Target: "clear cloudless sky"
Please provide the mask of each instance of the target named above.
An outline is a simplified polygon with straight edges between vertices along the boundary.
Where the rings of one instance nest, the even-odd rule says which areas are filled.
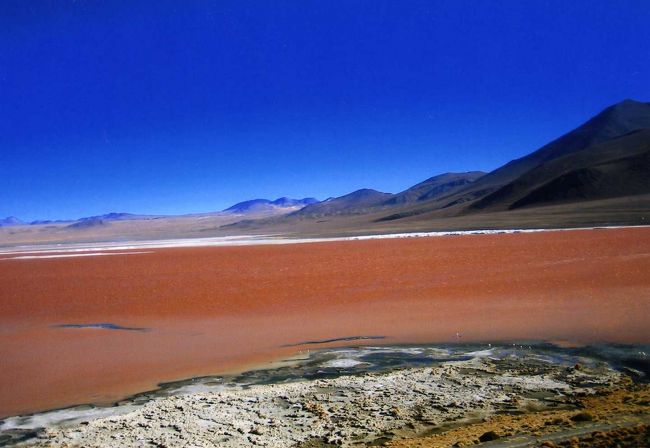
[[[115,211],[171,214],[219,210],[238,201],[255,198],[338,196],[365,186],[394,193],[433,175],[447,171],[490,170],[530,152],[576,126],[609,105],[626,98],[650,101],[650,3],[646,0],[432,1],[405,0],[285,1],[179,1],[3,0],[0,4],[0,217],[14,215],[25,220],[73,218]]]

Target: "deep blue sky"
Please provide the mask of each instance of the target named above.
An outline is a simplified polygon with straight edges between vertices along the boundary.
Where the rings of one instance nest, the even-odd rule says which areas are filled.
[[[408,1],[123,1],[4,1],[0,5],[0,216],[15,215],[26,220],[80,217],[114,211],[145,213],[182,213],[218,210],[240,200],[261,197],[337,196],[365,186],[395,192],[443,171],[489,170],[527,153],[576,126],[605,107],[626,98],[650,101],[650,6],[647,1]]]

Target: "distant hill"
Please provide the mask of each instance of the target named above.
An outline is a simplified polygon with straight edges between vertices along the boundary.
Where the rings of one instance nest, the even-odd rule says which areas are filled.
[[[22,225],[25,223],[22,221],[14,216],[10,216],[3,219],[0,219],[0,226],[11,226]]]
[[[164,217],[161,215],[145,215],[126,213],[111,212],[103,215],[99,215],[80,218],[67,226],[68,228],[75,229],[84,229],[96,227],[105,226],[111,222],[120,221],[136,221],[158,219]],[[44,221],[36,221],[31,224],[42,224],[65,223],[65,221],[56,221],[52,222]]]
[[[46,225],[67,224],[67,227],[74,229],[81,229],[101,226],[105,226],[112,222],[119,221],[136,221],[159,220],[168,218],[173,219],[179,217],[204,217],[217,216],[224,213],[231,214],[286,214],[299,209],[307,205],[319,202],[314,198],[292,199],[287,197],[282,197],[272,201],[265,199],[257,199],[243,202],[236,204],[221,212],[217,212],[199,213],[191,215],[150,215],[119,212],[112,212],[107,214],[84,217],[74,220],[36,220],[29,223],[31,225]],[[17,225],[24,223],[13,216],[0,221],[0,226]]]
[[[34,220],[36,221],[32,221],[28,224],[33,225],[38,225],[55,224],[59,224],[68,222],[72,222],[71,221],[61,220]]]
[[[324,217],[338,215],[355,215],[383,210],[389,210],[401,206],[410,205],[425,201],[456,190],[472,183],[486,173],[477,171],[462,173],[446,173],[435,176],[413,186],[397,194],[386,193],[371,189],[361,189],[340,197],[330,198],[324,201],[304,208],[287,216],[287,220],[293,217]]]
[[[486,173],[479,171],[472,171],[463,173],[446,173],[432,177],[411,187],[406,190],[395,195],[383,203],[386,205],[397,205],[410,204],[438,197],[441,195],[470,184],[474,182]]]
[[[224,210],[225,213],[248,214],[275,211],[286,209],[296,210],[312,204],[320,202],[314,198],[293,199],[286,197],[282,197],[274,200],[262,199],[254,199],[238,203]]]
[[[92,220],[115,221],[138,220],[156,219],[157,218],[163,217],[163,215],[146,215],[126,213],[120,213],[112,212],[107,214],[87,217],[81,218],[77,221]]]
[[[382,206],[384,202],[391,198],[393,194],[380,192],[372,189],[361,189],[340,197],[330,198],[321,202],[309,205],[298,211],[290,214],[289,217],[302,217],[307,216],[314,217],[318,217],[342,214],[355,214],[367,212],[374,207]]]

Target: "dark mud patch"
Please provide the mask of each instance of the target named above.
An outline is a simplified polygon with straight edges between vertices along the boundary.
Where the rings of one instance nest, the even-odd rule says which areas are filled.
[[[54,325],[53,327],[57,328],[72,329],[90,329],[111,330],[132,331],[143,332],[147,332],[152,330],[150,328],[140,327],[128,327],[115,324],[111,323],[91,323],[89,324],[66,324]]]
[[[294,347],[306,345],[318,345],[330,343],[341,342],[366,341],[364,340],[377,340],[386,339],[386,336],[352,336],[348,337],[344,337],[321,340],[302,341],[302,342],[291,344],[286,344],[281,347]]]
[[[0,447],[13,445],[32,439],[38,435],[38,430],[26,429],[13,429],[11,430],[3,431],[0,435]]]

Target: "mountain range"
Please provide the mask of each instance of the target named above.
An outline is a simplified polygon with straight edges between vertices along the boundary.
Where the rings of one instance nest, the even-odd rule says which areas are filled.
[[[484,227],[498,226],[505,219],[509,226],[519,226],[518,217],[539,216],[541,225],[563,226],[566,218],[580,208],[590,207],[589,216],[575,218],[575,225],[608,224],[640,224],[650,217],[644,208],[650,190],[650,103],[626,100],[607,108],[583,124],[524,157],[509,162],[491,172],[447,173],[435,176],[396,194],[384,193],[369,189],[364,189],[308,206],[300,210],[283,216],[231,224],[230,228],[244,227],[248,229],[291,227],[292,222],[300,220],[303,229],[307,219],[318,219],[319,223],[338,221],[335,225],[341,226],[341,217],[348,215],[351,227],[371,229],[373,224],[390,223],[393,228],[423,228],[440,226],[471,228],[474,221]],[[559,214],[552,220],[550,213]],[[561,209],[550,210],[551,205]],[[492,223],[488,217],[496,218]]]
[[[485,175],[475,178],[473,182],[450,189],[414,207],[409,207],[379,219],[388,220],[399,219],[450,208],[455,215],[459,215],[580,201],[585,201],[650,193],[647,153],[650,148],[650,103],[625,100],[606,109],[582,125],[526,156],[508,163]]]
[[[141,229],[154,222],[164,235],[167,221],[175,236],[203,232],[214,234],[248,232],[277,232],[297,234],[352,234],[370,232],[446,229],[521,227],[559,227],[595,225],[650,224],[650,103],[624,100],[605,109],[576,128],[523,157],[512,161],[488,173],[477,171],[438,174],[395,194],[364,188],[341,196],[319,201],[313,198],[293,199],[282,197],[274,200],[255,199],[238,203],[222,211],[178,217],[113,213],[64,222],[50,221],[36,221],[31,224],[57,228],[64,225],[71,229],[84,230],[119,222],[136,224]],[[16,228],[25,227],[18,218],[9,217],[0,221],[0,226]],[[209,220],[210,225],[200,226],[196,222]]]
[[[308,205],[320,202],[314,198],[293,199],[286,197],[281,197],[275,200],[261,199],[256,199],[238,203],[219,212],[210,212],[201,214],[181,215],[179,216],[190,216],[194,217],[211,216],[226,214],[257,215],[270,215],[287,213],[298,210]],[[105,214],[79,218],[75,220],[38,220],[27,223],[13,216],[8,217],[0,220],[0,226],[40,225],[66,224],[71,228],[87,228],[106,224],[117,221],[142,221],[158,219],[172,218],[175,216],[167,215],[148,215],[117,212],[113,212]]]

